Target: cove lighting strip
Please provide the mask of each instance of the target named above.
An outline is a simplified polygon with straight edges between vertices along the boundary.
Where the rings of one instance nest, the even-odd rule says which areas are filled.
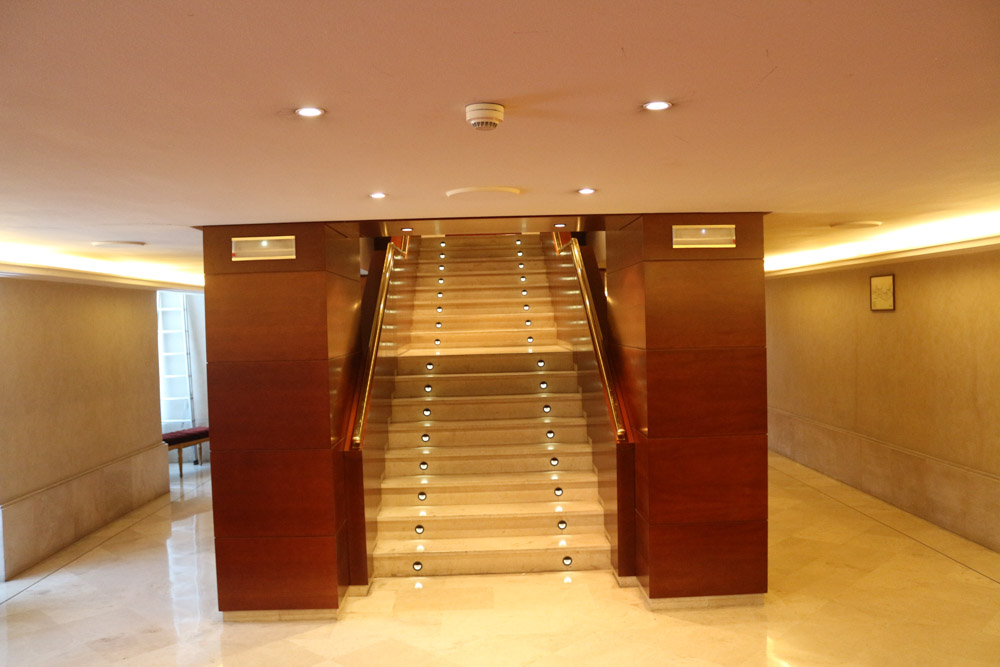
[[[876,235],[863,241],[834,245],[816,249],[767,257],[764,261],[765,273],[833,263],[872,256],[903,252],[993,238],[1000,242],[1000,211],[984,213],[920,224]]]
[[[149,262],[135,261],[114,261],[82,257],[58,252],[39,246],[9,243],[0,243],[0,264],[4,264],[66,270],[108,275],[139,280],[204,287],[204,275],[177,270],[164,265]]]

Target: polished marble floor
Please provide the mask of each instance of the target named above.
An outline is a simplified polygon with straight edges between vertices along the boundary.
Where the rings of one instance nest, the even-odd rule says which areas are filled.
[[[223,624],[216,604],[210,487],[207,466],[197,471],[190,465],[181,484],[174,465],[171,497],[134,512],[10,582],[0,584],[0,665],[385,665],[415,667],[422,665],[919,665],[1000,665],[1000,556],[779,456],[770,456],[770,590],[761,606],[648,612],[637,589],[620,589],[608,572],[528,575],[377,580],[367,598],[350,598],[340,621]]]

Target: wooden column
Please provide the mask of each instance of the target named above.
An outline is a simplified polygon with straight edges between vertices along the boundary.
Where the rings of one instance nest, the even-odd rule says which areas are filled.
[[[624,384],[629,412],[639,429],[635,460],[636,568],[640,583],[650,598],[766,593],[767,550],[766,495],[766,380],[762,213],[731,214],[646,214],[607,232],[607,273],[612,352]],[[672,248],[672,225],[736,224],[736,248]]]
[[[336,609],[346,591],[349,573],[344,472],[345,421],[357,365],[357,335],[360,295],[359,241],[323,223],[208,227],[204,231],[206,319],[213,495],[219,601],[221,611]],[[296,239],[296,259],[233,262],[231,256],[231,237],[292,236]]]

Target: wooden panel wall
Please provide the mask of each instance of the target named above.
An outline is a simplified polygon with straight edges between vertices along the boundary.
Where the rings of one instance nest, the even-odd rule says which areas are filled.
[[[761,593],[766,591],[767,542],[766,503],[766,366],[764,320],[763,241],[762,214],[646,214],[607,232],[608,311],[613,340],[610,353],[616,361],[631,417],[638,430],[635,460],[636,571],[650,598]],[[671,226],[677,224],[736,224],[738,247],[730,249],[673,249]]]
[[[358,325],[361,293],[358,238],[323,223],[210,227],[204,231],[207,358],[213,453],[212,478],[220,610],[336,609],[347,588],[349,574],[344,446],[347,428],[346,419],[358,364]],[[232,236],[296,235],[296,260],[231,261]]]

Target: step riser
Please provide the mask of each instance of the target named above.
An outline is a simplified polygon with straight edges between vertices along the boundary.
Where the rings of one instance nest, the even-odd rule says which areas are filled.
[[[410,330],[411,335],[433,336],[439,334],[459,335],[489,334],[499,331],[508,331],[519,332],[523,326],[526,335],[531,330],[546,329],[554,331],[556,326],[555,317],[550,313],[525,311],[500,317],[488,319],[457,316],[447,317],[443,316],[414,318]],[[532,321],[530,327],[525,324],[526,319]]]
[[[395,397],[415,397],[434,398],[440,396],[446,397],[479,396],[513,394],[534,395],[541,399],[551,394],[575,394],[579,392],[576,377],[551,375],[539,373],[536,377],[505,378],[501,381],[495,378],[452,376],[432,376],[422,377],[412,376],[396,378]],[[540,388],[541,381],[547,382],[547,388]],[[424,387],[429,385],[432,391],[426,392]]]
[[[437,458],[432,454],[403,461],[386,461],[386,475],[391,477],[417,475],[423,473],[436,475],[502,473],[566,471],[593,471],[592,455],[588,454],[558,454],[552,452],[547,455],[507,459],[484,454],[482,458],[453,460]],[[552,458],[558,458],[558,466],[552,466],[550,462]],[[422,461],[428,464],[426,469],[419,468]]]
[[[587,551],[562,548],[544,552],[532,552],[524,553],[513,551],[478,553],[448,554],[415,553],[410,555],[376,555],[374,562],[374,577],[394,576],[422,576],[565,571],[569,573],[575,570],[609,569],[610,565],[608,549]],[[562,560],[565,555],[573,558],[572,566],[564,566]],[[415,571],[412,564],[418,560],[423,566],[420,571]]]
[[[569,400],[525,398],[495,403],[467,403],[447,404],[445,400],[419,405],[395,402],[392,407],[391,419],[394,423],[417,422],[433,420],[436,425],[444,424],[447,428],[453,426],[446,422],[474,422],[481,420],[538,418],[545,417],[584,417],[582,402],[575,396]],[[546,405],[551,409],[546,413],[541,409]],[[422,412],[426,409],[432,410],[428,416]]]
[[[430,287],[397,290],[387,297],[387,306],[390,311],[419,309],[428,307],[449,306],[468,308],[485,308],[489,313],[493,303],[508,304],[520,304],[525,296],[546,303],[550,302],[553,293],[544,286],[522,286],[518,289],[505,289],[500,291],[495,288],[472,285],[461,287],[453,287],[446,291],[442,290],[443,284]],[[436,296],[439,291],[446,295],[440,297]],[[527,291],[527,296],[521,293]]]
[[[484,519],[434,519],[422,516],[414,520],[378,521],[378,535],[386,539],[401,540],[412,540],[416,543],[421,539],[450,539],[484,537],[548,536],[571,535],[602,535],[604,530],[603,516],[599,514],[570,516],[554,515],[547,517],[491,517]],[[564,530],[560,530],[557,525],[560,518],[568,523]],[[418,535],[414,530],[417,525],[424,527],[424,532]]]
[[[416,486],[405,489],[382,489],[382,504],[388,507],[411,506],[435,506],[494,503],[520,503],[545,502],[562,499],[568,502],[587,501],[598,502],[596,483],[589,486],[573,486],[557,481],[553,481],[547,486],[538,485],[533,488],[501,489],[493,488],[470,488],[458,490],[447,489],[436,489],[429,485]],[[554,490],[557,486],[563,489],[563,495],[557,498],[554,494]],[[418,501],[418,494],[421,490],[428,494],[424,501]]]
[[[485,357],[456,355],[442,356],[430,355],[398,358],[396,372],[400,375],[427,375],[436,376],[461,373],[539,372],[542,368],[546,371],[574,371],[573,355],[569,352],[548,352],[535,354],[510,354]],[[433,363],[433,369],[426,369],[427,363]],[[545,362],[544,366],[537,366],[540,360]]]
[[[444,266],[445,273],[504,273],[521,270],[520,264],[524,264],[526,270],[549,270],[565,272],[573,267],[563,260],[551,260],[540,255],[516,257],[513,252],[506,256],[491,258],[483,258],[470,255],[462,258],[455,257],[453,253],[446,253],[446,258],[441,260],[436,253],[425,256],[419,256],[415,261],[405,260],[397,265],[393,275],[411,273],[431,275],[441,270],[437,267]]]
[[[387,314],[402,322],[421,326],[432,325],[437,321],[448,321],[476,323],[481,322],[506,322],[513,317],[543,316],[555,319],[555,311],[550,308],[547,301],[539,302],[533,299],[520,298],[512,301],[502,307],[497,306],[486,308],[470,305],[450,304],[437,312],[435,304],[430,304],[423,308],[410,311],[401,309]],[[526,312],[523,307],[526,303],[531,307]]]
[[[506,235],[458,236],[446,236],[442,238],[421,238],[416,250],[421,251],[438,248],[441,242],[446,243],[443,247],[452,249],[461,248],[473,249],[477,251],[486,250],[497,250],[509,248],[515,249],[524,248],[542,248],[541,236],[534,234],[504,234]],[[521,240],[520,244],[515,242]]]
[[[546,284],[546,276],[542,274],[520,271],[516,269],[505,274],[468,275],[442,272],[437,275],[418,276],[410,279],[416,288],[435,288],[446,292],[453,288],[473,288],[482,289],[492,287],[503,290],[517,290],[516,294],[522,289]],[[506,294],[500,293],[505,296],[511,296],[510,292]],[[444,282],[438,282],[443,278]]]
[[[452,332],[437,331],[430,333],[412,332],[410,336],[410,345],[417,348],[434,349],[457,349],[473,347],[516,347],[525,349],[529,346],[528,337],[532,338],[530,345],[556,345],[560,342],[556,330],[536,327],[533,322],[531,327],[524,327],[524,331],[498,331]]]
[[[389,431],[389,448],[410,447],[418,447],[422,444],[435,447],[463,446],[507,445],[587,442],[587,424],[571,425],[551,425],[541,424],[528,427],[489,429],[476,428],[474,424],[466,428],[446,429],[433,422],[431,426],[391,425]],[[547,437],[548,432],[555,434],[552,438]],[[424,440],[422,435],[428,435],[430,439]]]
[[[430,246],[422,246],[415,254],[411,253],[409,258],[436,257],[443,252],[447,258],[486,257],[517,257],[518,250],[523,253],[520,257],[548,257],[540,244],[526,244],[522,241],[521,245],[513,245],[498,247],[481,247],[457,246],[450,243],[442,248],[436,243]]]

